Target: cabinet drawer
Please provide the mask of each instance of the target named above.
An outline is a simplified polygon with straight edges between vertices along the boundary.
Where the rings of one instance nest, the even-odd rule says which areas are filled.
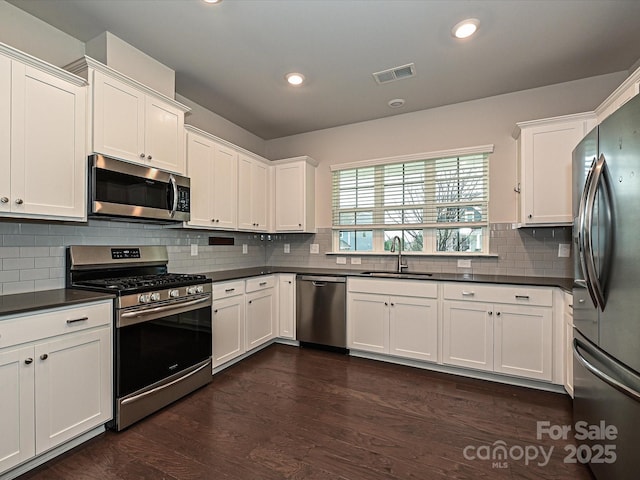
[[[552,289],[543,287],[505,285],[497,286],[473,283],[444,283],[444,298],[451,300],[465,300],[495,303],[503,303],[527,305],[548,306],[552,306]]]
[[[268,276],[264,276],[252,278],[246,280],[246,285],[245,289],[246,293],[248,293],[274,287],[275,285],[275,277],[272,275]]]
[[[110,325],[112,321],[112,301],[70,307],[66,307],[39,313],[18,316],[0,321],[0,348],[38,340],[45,338],[88,329],[104,325]]]
[[[244,294],[245,290],[245,283],[242,279],[237,281],[226,282],[220,283],[213,283],[213,300],[215,300]]]
[[[438,294],[438,282],[421,280],[385,279],[355,278],[352,277],[348,279],[348,292],[357,292],[388,295],[397,295],[412,296],[426,298],[437,298]]]

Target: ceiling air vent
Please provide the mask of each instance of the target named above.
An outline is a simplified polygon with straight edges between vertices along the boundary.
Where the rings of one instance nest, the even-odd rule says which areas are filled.
[[[378,84],[382,84],[391,82],[415,76],[415,63],[405,65],[401,66],[374,73],[373,74],[375,79]]]

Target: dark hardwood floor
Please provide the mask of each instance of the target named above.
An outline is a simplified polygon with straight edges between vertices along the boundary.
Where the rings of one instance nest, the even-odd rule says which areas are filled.
[[[22,476],[20,480],[128,479],[241,479],[336,479],[347,480],[408,479],[591,479],[586,466],[564,463],[566,441],[536,440],[536,421],[546,421],[556,425],[571,425],[571,404],[568,396],[480,381],[310,349],[273,345],[214,377],[213,383],[120,433],[108,432]],[[518,447],[554,449],[548,464],[540,467],[541,456],[525,465],[525,459],[508,458],[498,466],[492,460],[466,459],[481,446],[495,447],[500,440],[518,457]]]

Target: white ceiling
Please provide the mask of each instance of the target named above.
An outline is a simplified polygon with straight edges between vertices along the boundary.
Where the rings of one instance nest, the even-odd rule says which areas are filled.
[[[305,132],[629,69],[640,57],[640,0],[224,0],[220,5],[209,5],[200,0],[8,0],[20,8],[84,42],[107,30],[176,71],[176,92],[265,139]],[[371,73],[415,61],[417,77],[378,86]],[[449,30],[457,22],[468,17],[480,18],[480,29],[474,38],[463,41],[453,38]],[[291,71],[303,72],[308,82],[299,88],[285,86],[284,74]],[[386,104],[393,98],[406,98],[405,107],[391,110]]]

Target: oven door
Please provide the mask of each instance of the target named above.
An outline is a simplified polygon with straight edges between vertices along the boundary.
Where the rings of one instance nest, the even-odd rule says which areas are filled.
[[[90,197],[89,211],[92,215],[139,218],[166,221],[188,221],[190,217],[190,180],[185,177],[149,167],[132,164],[100,155],[92,155],[90,159],[90,179],[89,183]]]
[[[120,430],[211,381],[212,320],[211,297],[208,293],[197,298],[141,309],[124,309],[118,312],[115,333],[115,364],[116,428]]]

